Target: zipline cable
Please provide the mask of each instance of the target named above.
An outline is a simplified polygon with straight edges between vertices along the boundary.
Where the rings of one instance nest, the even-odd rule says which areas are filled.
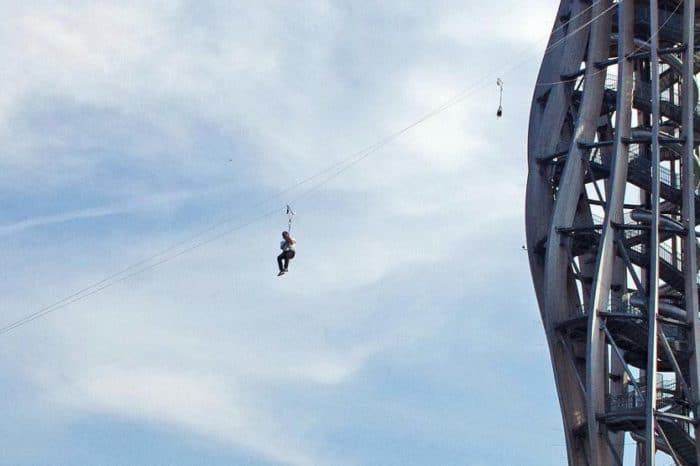
[[[30,322],[102,291],[126,280],[132,277],[171,261],[193,250],[215,241],[234,232],[242,229],[263,219],[270,217],[279,213],[279,209],[275,209],[253,218],[246,222],[226,230],[192,245],[158,261],[139,268],[132,267],[130,272],[110,281],[104,280],[100,282],[100,286],[94,285],[85,289],[91,290],[90,291],[79,295],[76,293],[57,302],[4,327],[0,328],[0,335],[22,326]]]
[[[221,227],[233,222],[236,218],[228,218],[218,222],[191,236],[114,273],[99,281],[19,319],[12,323],[0,328],[1,335],[55,311],[107,289],[132,277],[170,261],[186,253],[210,243],[268,217],[279,213],[279,209],[274,209],[241,224],[194,243],[192,242]],[[474,92],[480,89],[488,78],[484,76],[439,106],[425,114],[421,118],[366,147],[336,162],[316,173],[279,191],[268,198],[254,205],[254,208],[267,204],[273,200],[318,178],[322,178],[320,182],[313,185],[293,199],[298,200],[309,196],[345,171],[412,129],[461,102]],[[560,39],[545,50],[545,54],[562,43],[567,38],[580,31],[610,9],[610,8]],[[557,31],[584,13],[600,0],[598,0],[589,7],[555,29]],[[505,73],[509,73],[526,61],[522,61],[506,68]],[[167,254],[188,243],[192,243],[187,247],[167,256]]]

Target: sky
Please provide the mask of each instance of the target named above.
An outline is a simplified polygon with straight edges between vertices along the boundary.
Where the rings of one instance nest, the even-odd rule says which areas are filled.
[[[548,355],[524,251],[524,200],[528,114],[535,78],[558,4],[550,0],[488,2],[446,1],[80,1],[0,0],[0,59],[3,64],[0,107],[0,328],[100,282],[109,285],[0,336],[0,465],[239,465],[262,466],[561,465],[565,460],[564,441]],[[276,257],[288,202],[296,211],[292,231],[299,244],[288,274],[277,278]],[[503,78],[503,118],[496,119],[499,97],[496,79]],[[447,102],[453,105],[390,139]]]

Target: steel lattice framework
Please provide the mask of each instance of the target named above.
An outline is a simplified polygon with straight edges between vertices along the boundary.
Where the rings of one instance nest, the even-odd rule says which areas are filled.
[[[699,420],[700,380],[697,248],[696,229],[699,207],[697,143],[700,139],[700,118],[696,77],[700,70],[700,55],[695,45],[696,1],[630,0],[562,0],[537,80],[529,123],[526,223],[528,252],[534,285],[547,338],[563,420],[569,465],[623,465],[626,434],[632,437],[637,465],[654,465],[658,450],[680,465],[700,464]]]

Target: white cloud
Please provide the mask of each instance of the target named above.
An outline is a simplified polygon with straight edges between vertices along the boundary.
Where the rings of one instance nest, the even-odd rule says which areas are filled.
[[[559,3],[551,0],[541,0],[520,4],[516,2],[505,2],[489,4],[487,8],[480,9],[477,14],[474,10],[464,8],[462,4],[446,11],[441,18],[436,29],[438,33],[461,45],[472,48],[483,47],[485,43],[494,42],[498,45],[507,47],[529,45],[545,44],[548,38]]]
[[[224,443],[232,443],[277,462],[301,466],[318,464],[318,460],[283,438],[276,438],[276,431],[264,425],[272,420],[262,418],[260,410],[249,410],[249,404],[237,399],[236,388],[231,381],[198,373],[188,374],[182,371],[165,372],[158,368],[141,368],[130,366],[118,368],[95,368],[92,373],[81,374],[72,384],[59,384],[54,394],[55,401],[81,411],[167,424],[204,436],[210,436]]]
[[[143,210],[147,210],[166,207],[172,209],[178,203],[191,197],[195,193],[189,192],[181,192],[177,193],[150,194],[148,198],[135,199],[115,205],[83,209],[79,210],[50,215],[34,217],[3,225],[0,225],[0,236],[17,234],[29,229],[42,227],[80,220],[84,220],[117,215]]]

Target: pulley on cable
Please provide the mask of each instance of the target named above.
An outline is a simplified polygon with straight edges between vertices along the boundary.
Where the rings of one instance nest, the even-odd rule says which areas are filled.
[[[502,116],[502,105],[503,85],[503,81],[499,78],[498,77],[496,83],[499,88],[499,104],[498,109],[496,114],[497,118],[501,118]]]

